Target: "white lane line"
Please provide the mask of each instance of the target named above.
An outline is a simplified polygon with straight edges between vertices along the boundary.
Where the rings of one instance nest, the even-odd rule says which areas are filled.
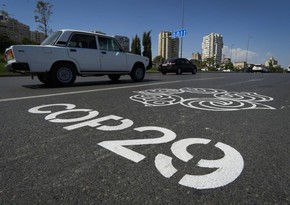
[[[241,84],[253,82],[261,81],[264,79],[253,79],[249,80],[241,81],[237,82],[223,85],[225,86],[229,86]]]
[[[0,102],[16,101],[21,100],[31,99],[49,97],[60,96],[67,95],[80,94],[85,93],[96,92],[114,90],[123,89],[141,87],[150,86],[166,84],[179,83],[189,81],[196,81],[211,80],[225,78],[223,77],[217,77],[213,78],[206,78],[198,79],[184,80],[176,81],[164,82],[147,84],[133,85],[128,86],[124,86],[105,88],[79,91],[71,92],[58,93],[42,95],[31,96],[21,97],[12,98],[0,99]]]

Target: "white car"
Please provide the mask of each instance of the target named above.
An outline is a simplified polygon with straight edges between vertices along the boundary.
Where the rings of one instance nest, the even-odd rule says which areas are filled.
[[[287,72],[290,73],[290,64],[287,69]]]
[[[264,65],[261,64],[257,64],[253,66],[255,67],[252,68],[252,72],[267,72],[267,70]]]
[[[144,77],[149,61],[147,57],[124,52],[117,40],[113,37],[98,33],[74,30],[62,30],[55,32],[41,43],[41,45],[14,45],[6,49],[5,54],[5,58],[7,62],[6,68],[13,72],[17,72],[26,74],[37,75],[39,80],[44,83],[59,86],[67,86],[73,84],[77,76],[95,76],[108,75],[110,79],[115,81],[119,79],[121,75],[130,75],[133,81],[142,81]]]

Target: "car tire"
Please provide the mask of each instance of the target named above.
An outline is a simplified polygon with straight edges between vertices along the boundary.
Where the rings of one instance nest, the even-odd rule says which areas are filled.
[[[114,81],[114,82],[119,80],[121,76],[120,74],[109,74],[108,76],[110,80]]]
[[[176,73],[177,75],[181,75],[182,74],[182,70],[179,66],[179,68],[177,68]]]
[[[38,76],[37,76],[40,82],[44,83],[46,85],[51,85],[52,84],[52,80],[50,75],[48,73],[46,74],[38,74]]]
[[[71,85],[75,82],[76,78],[76,70],[73,64],[69,63],[57,63],[59,64],[54,65],[51,73],[52,77],[52,81],[54,86],[69,86]]]
[[[145,75],[145,67],[141,64],[135,64],[130,74],[131,78],[134,82],[139,82],[143,80]]]
[[[192,74],[196,74],[197,73],[197,69],[194,68],[192,71]]]
[[[166,72],[164,71],[160,72],[164,75],[166,75]]]

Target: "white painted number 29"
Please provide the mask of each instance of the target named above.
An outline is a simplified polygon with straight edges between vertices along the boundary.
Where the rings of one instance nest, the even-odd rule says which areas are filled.
[[[198,162],[197,166],[205,168],[216,168],[218,169],[209,174],[203,175],[193,175],[185,174],[179,182],[179,184],[192,188],[199,189],[210,189],[224,186],[230,183],[236,179],[240,175],[242,171],[244,166],[244,162],[242,157],[238,151],[231,147],[223,143],[218,142],[215,146],[224,152],[224,157],[220,159],[216,160],[207,160],[203,159]],[[207,144],[211,141],[209,139],[195,138],[189,138],[180,140],[174,143],[171,148],[172,153],[179,159],[185,162],[187,162],[193,158],[191,154],[187,152],[187,146],[195,144]],[[169,178],[175,174],[178,170],[172,165],[172,158],[166,155],[158,154],[155,159],[155,165],[158,170],[164,177]]]
[[[91,127],[97,130],[106,132],[119,131],[129,128],[134,124],[132,120],[114,115],[110,115],[99,117],[99,112],[91,109],[76,109],[74,104],[69,104],[62,103],[56,104],[43,105],[31,108],[27,111],[34,114],[46,114],[45,120],[46,120],[52,123],[61,123],[66,125],[63,128],[69,131],[77,129],[83,129],[86,127]],[[226,144],[219,142],[214,146],[224,152],[224,158],[216,160],[207,160],[203,159],[198,162],[197,165],[193,164],[191,165],[206,168],[214,168],[215,170],[209,174],[201,175],[194,175],[186,174],[180,179],[179,184],[188,187],[198,189],[210,189],[224,186],[234,181],[241,173],[244,166],[244,162],[242,157],[238,151]],[[177,135],[171,130],[162,127],[152,126],[145,126],[141,127],[133,128],[134,133],[151,131],[156,132],[162,136],[158,137],[142,139],[112,140],[102,141],[98,145],[113,152],[118,155],[136,163],[142,161],[146,156],[142,154],[127,148],[128,146],[141,145],[163,144],[175,140]],[[207,144],[212,140],[200,138],[187,138],[174,142],[171,147],[173,155],[184,162],[189,163],[193,157],[187,150],[188,146],[196,144]],[[162,154],[158,154],[155,158],[155,165],[157,169],[165,178],[170,178],[179,171],[172,164],[173,157]],[[69,113],[78,113],[81,117],[71,118],[60,118]],[[114,120],[117,125],[105,125],[108,120]],[[53,112],[52,107],[61,108],[61,110]],[[66,123],[74,123],[68,125]]]

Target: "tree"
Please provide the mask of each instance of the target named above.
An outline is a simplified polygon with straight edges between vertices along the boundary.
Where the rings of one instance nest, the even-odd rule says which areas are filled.
[[[151,31],[148,32],[144,32],[143,35],[142,43],[143,47],[143,56],[145,56],[149,58],[149,63],[147,68],[152,68],[152,57],[151,42],[151,35],[150,37]]]
[[[158,67],[164,60],[165,59],[161,56],[156,56],[153,60],[154,65],[155,63],[155,67]]]
[[[0,51],[2,54],[5,50],[5,49],[14,44],[16,43],[10,39],[7,35],[0,34]]]
[[[38,15],[35,15],[35,22],[40,23],[39,27],[37,28],[41,31],[44,32],[46,38],[48,36],[49,28],[48,24],[50,16],[52,15],[52,10],[51,12],[52,6],[50,3],[41,1],[38,1],[36,5],[36,10],[34,12]]]
[[[131,48],[131,53],[138,54],[136,55],[141,55],[141,46],[140,39],[137,34],[133,39],[132,41]]]

